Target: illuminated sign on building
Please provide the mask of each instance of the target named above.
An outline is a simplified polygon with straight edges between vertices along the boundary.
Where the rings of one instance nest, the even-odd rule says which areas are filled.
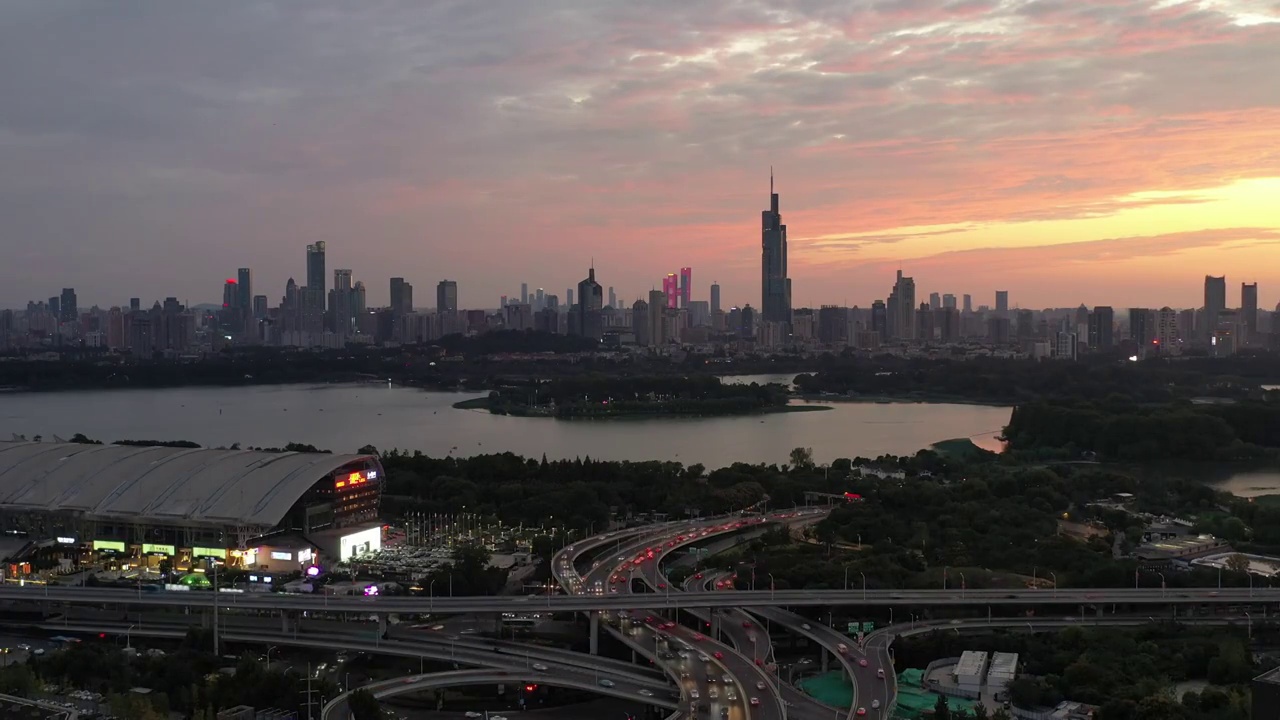
[[[77,540],[73,537],[66,537],[60,536],[56,538],[58,543],[63,544],[75,544]]]
[[[206,557],[225,558],[227,552],[223,549],[206,547],[192,547],[192,557]]]
[[[299,563],[305,563],[310,562],[313,558],[313,551],[309,548],[299,551],[297,559]]]
[[[172,545],[162,544],[144,543],[142,546],[142,552],[145,554],[158,554],[171,555],[175,554],[175,547]]]
[[[362,554],[378,551],[381,547],[381,527],[375,527],[360,531],[340,538],[340,559],[347,560]]]
[[[335,489],[340,489],[364,484],[377,477],[376,471],[371,471],[367,473],[357,472],[350,473],[345,479],[335,481]]]
[[[271,559],[276,560],[292,560],[294,555],[290,552],[272,551],[271,554]]]
[[[111,551],[123,553],[126,550],[125,543],[121,541],[99,540],[94,540],[92,546],[94,551]]]

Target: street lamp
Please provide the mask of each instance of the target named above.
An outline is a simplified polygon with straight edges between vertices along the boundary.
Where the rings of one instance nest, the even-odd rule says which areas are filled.
[[[866,578],[865,573],[859,571],[862,581],[862,591],[863,601],[865,602],[867,598],[867,589]]]
[[[947,589],[947,580],[948,576],[949,566],[944,566],[944,570],[942,576],[942,589],[945,590]]]
[[[266,668],[269,672],[271,659],[270,657],[272,652],[278,648],[275,646],[270,646],[267,650],[266,657]]]
[[[772,573],[767,573],[770,580],[770,597],[771,601],[774,599],[776,591],[775,582],[774,577]]]
[[[1050,574],[1052,578],[1053,586],[1053,593],[1056,598],[1057,584],[1056,573],[1051,572]]]
[[[1250,640],[1252,639],[1252,622],[1250,613],[1246,611],[1245,614],[1247,621],[1247,639]]]
[[[429,612],[433,610],[434,600],[433,586],[436,580],[434,577],[429,584]]]
[[[1163,573],[1157,572],[1157,574],[1161,579],[1161,583],[1162,597],[1164,597],[1166,593],[1167,583],[1166,579]]]
[[[961,581],[961,598],[963,598],[965,593],[966,585],[966,580],[963,572],[959,573]]]

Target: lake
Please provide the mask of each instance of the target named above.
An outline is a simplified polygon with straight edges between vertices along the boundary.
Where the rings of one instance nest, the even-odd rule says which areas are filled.
[[[432,456],[477,454],[510,451],[529,457],[568,458],[587,456],[609,460],[671,460],[717,468],[736,462],[785,464],[793,447],[811,447],[818,463],[844,457],[912,454],[940,440],[969,436],[985,447],[999,449],[993,438],[1009,420],[1011,408],[953,404],[831,403],[832,411],[702,418],[649,418],[575,421],[490,415],[486,410],[453,410],[452,403],[478,395],[371,385],[204,387],[0,395],[0,439],[13,435],[69,438],[77,432],[98,440],[190,440],[207,446],[278,447],[290,442],[307,443],[336,452],[351,452],[365,445],[421,451]],[[790,382],[788,375],[734,379]]]

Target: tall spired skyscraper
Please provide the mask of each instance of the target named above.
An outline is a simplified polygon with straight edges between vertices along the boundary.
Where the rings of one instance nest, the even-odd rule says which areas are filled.
[[[770,179],[771,208],[762,212],[762,300],[761,321],[791,324],[791,282],[787,275],[787,251],[786,226],[782,224],[779,209],[779,196],[774,191],[773,173],[771,169]]]

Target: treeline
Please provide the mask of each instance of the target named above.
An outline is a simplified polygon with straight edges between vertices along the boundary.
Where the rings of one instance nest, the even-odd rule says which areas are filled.
[[[1121,397],[1097,402],[1071,401],[1038,401],[1015,407],[1003,435],[1012,451],[1060,450],[1069,455],[1082,452],[1092,452],[1103,458],[1124,461],[1140,461],[1174,459],[1200,461],[1262,457],[1270,454],[1262,448],[1280,448],[1280,402],[1245,400],[1232,404],[1197,405],[1185,401],[1151,406],[1134,404]]]
[[[545,414],[552,410],[557,417],[592,417],[616,415],[659,414],[743,414],[786,405],[790,392],[781,384],[727,383],[712,375],[613,375],[594,374],[578,377],[547,380],[504,381],[489,397],[489,410],[509,414]]]
[[[942,631],[897,640],[894,647],[899,666],[920,667],[940,657],[956,657],[966,650],[1019,653],[1021,677],[1009,685],[1012,704],[1023,709],[1050,707],[1064,699],[1099,705],[1098,720],[1249,720],[1249,697],[1244,685],[1262,670],[1254,665],[1242,632],[1163,623],[1134,628],[1069,628],[1057,633],[998,633],[962,636]],[[1207,680],[1216,686],[1185,694],[1180,703],[1169,695],[1171,684],[1188,680]]]
[[[1222,358],[1157,359],[1140,362],[1119,361],[1109,357],[1094,357],[1072,362],[995,358],[972,358],[960,360],[883,356],[871,358],[844,358],[827,363],[819,372],[799,375],[794,384],[802,393],[829,393],[912,399],[963,399],[972,401],[1015,404],[1027,401],[1053,398],[1099,400],[1118,395],[1143,403],[1163,402],[1199,396],[1242,398],[1261,395],[1260,386],[1275,381],[1280,374],[1280,364],[1275,354],[1262,352]]]

